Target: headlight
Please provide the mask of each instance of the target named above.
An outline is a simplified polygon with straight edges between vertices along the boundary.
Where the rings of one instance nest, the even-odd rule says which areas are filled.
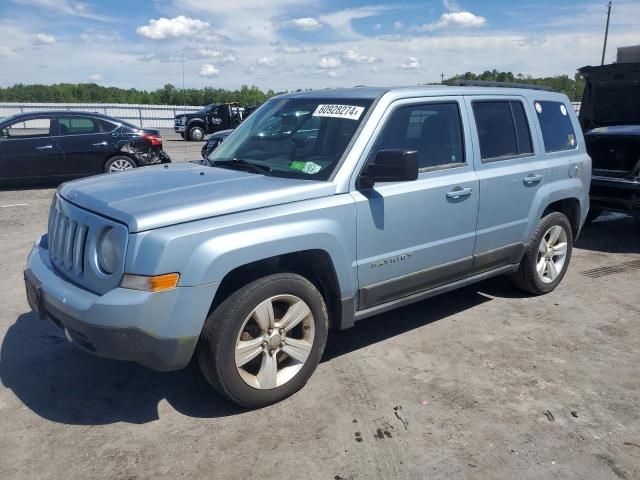
[[[123,258],[123,246],[118,241],[116,230],[113,228],[109,227],[102,232],[98,241],[97,252],[98,263],[101,270],[107,274],[112,274],[119,266]]]

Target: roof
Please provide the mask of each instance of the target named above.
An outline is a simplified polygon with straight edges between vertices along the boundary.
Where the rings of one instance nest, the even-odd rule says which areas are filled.
[[[326,89],[292,93],[281,95],[277,98],[307,98],[356,99],[373,100],[387,93],[400,97],[424,96],[479,95],[508,95],[527,96],[536,95],[542,97],[560,94],[543,90],[533,89],[529,86],[520,87],[504,86],[472,86],[424,85],[417,86],[377,87],[368,86],[340,89]]]

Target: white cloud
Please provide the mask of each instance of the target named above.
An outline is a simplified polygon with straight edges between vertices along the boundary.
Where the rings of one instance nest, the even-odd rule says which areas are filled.
[[[341,65],[341,61],[339,58],[331,57],[322,57],[318,65],[321,69],[333,69],[337,68]]]
[[[415,31],[430,31],[449,28],[478,28],[484,26],[486,23],[486,18],[479,16],[467,11],[460,11],[456,12],[444,13],[438,21],[428,24],[423,24],[422,26],[412,29]]]
[[[294,28],[305,31],[313,31],[318,29],[322,26],[320,22],[314,18],[309,17],[300,18],[294,19],[288,22],[288,25]]]
[[[405,70],[417,70],[421,68],[421,65],[417,57],[409,57],[405,62],[400,65],[401,68]]]
[[[99,82],[103,80],[104,79],[103,75],[95,73],[89,76],[88,79],[93,82]]]
[[[238,61],[236,54],[233,50],[223,50],[215,48],[205,47],[198,48],[193,56],[192,54],[191,57],[199,59],[215,59],[219,63],[227,64],[234,63]]]
[[[50,10],[57,14],[81,17],[101,21],[113,21],[112,18],[92,13],[84,2],[73,2],[66,0],[12,0],[14,3],[31,7],[42,8]]]
[[[180,15],[171,19],[165,18],[154,19],[150,20],[149,25],[140,26],[136,30],[139,35],[154,40],[163,40],[169,38],[192,37],[202,33],[209,29],[210,23]]]
[[[352,21],[357,19],[373,17],[393,8],[393,5],[381,5],[377,6],[368,6],[346,9],[339,11],[318,16],[321,21],[329,25],[340,35],[345,37],[360,38],[361,36],[355,32],[352,26]]]
[[[210,78],[218,76],[220,70],[213,65],[211,64],[206,64],[201,67],[201,68],[199,72],[199,76],[201,77]]]
[[[446,9],[450,11],[456,12],[461,10],[461,9],[458,3],[454,0],[443,0],[443,4]]]
[[[341,76],[339,73],[333,70],[327,72],[327,76],[333,78],[337,78]]]
[[[375,30],[380,30],[382,26],[380,23],[378,23],[373,26],[374,31]]]
[[[398,20],[399,21],[395,21],[393,25],[395,30],[400,30],[405,27],[403,22]]]
[[[276,46],[275,51],[279,53],[290,54],[310,53],[317,52],[317,47],[308,45],[298,44],[288,44],[284,42],[275,42],[271,45]]]
[[[43,33],[39,33],[34,36],[33,43],[36,45],[51,45],[56,43],[56,39],[54,36]]]
[[[266,57],[261,57],[256,60],[256,64],[259,66],[264,67],[270,67],[268,68],[274,67],[278,64],[277,60],[275,58],[268,56],[264,56]]]
[[[378,57],[372,56],[364,55],[354,50],[348,50],[342,53],[342,60],[346,63],[357,63],[355,64],[365,63],[370,64],[378,61]]]

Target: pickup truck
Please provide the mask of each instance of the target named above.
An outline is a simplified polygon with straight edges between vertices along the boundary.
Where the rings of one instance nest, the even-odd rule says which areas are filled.
[[[174,128],[175,132],[180,134],[182,138],[188,141],[200,141],[204,140],[206,135],[220,131],[235,128],[257,108],[255,107],[240,107],[235,104],[210,104],[196,112],[179,114],[174,117]]]
[[[576,115],[567,96],[531,88],[497,88],[478,86],[359,88],[287,94],[268,100],[209,155],[207,163],[166,165],[66,183],[55,194],[50,211],[48,233],[37,239],[28,258],[25,273],[27,298],[36,315],[52,320],[75,346],[100,356],[137,362],[157,370],[183,369],[196,355],[204,376],[221,395],[243,406],[256,408],[282,400],[303,387],[321,360],[329,329],[343,330],[375,315],[498,275],[509,275],[518,287],[536,296],[555,290],[568,269],[574,243],[589,210],[590,161]]]
[[[591,209],[588,220],[596,219],[604,210],[633,214],[640,221],[640,63],[619,63],[594,67],[590,66],[579,69],[586,83],[580,110],[579,117],[584,134],[588,152],[593,162],[593,174],[591,186]]]

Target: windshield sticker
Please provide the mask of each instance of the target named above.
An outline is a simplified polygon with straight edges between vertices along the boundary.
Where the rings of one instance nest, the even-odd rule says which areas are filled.
[[[542,112],[542,105],[538,102],[535,103],[535,108],[538,114],[541,114]]]
[[[567,115],[567,110],[565,106],[566,105],[560,105],[560,110],[562,115],[565,116]]]
[[[364,107],[359,106],[322,104],[317,107],[312,116],[317,117],[322,117],[341,118],[353,120],[358,120],[364,110]]]
[[[312,162],[293,161],[290,165],[291,169],[300,171],[307,174],[315,174],[319,172],[322,168],[321,166]]]

